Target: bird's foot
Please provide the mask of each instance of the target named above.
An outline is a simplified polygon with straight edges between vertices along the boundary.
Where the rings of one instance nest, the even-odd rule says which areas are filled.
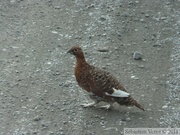
[[[81,104],[81,106],[85,108],[89,107],[93,107],[96,103],[97,104],[96,102],[91,102],[93,103],[89,103]]]
[[[98,108],[102,109],[104,109],[108,110],[112,109],[112,104],[107,105],[101,106]]]

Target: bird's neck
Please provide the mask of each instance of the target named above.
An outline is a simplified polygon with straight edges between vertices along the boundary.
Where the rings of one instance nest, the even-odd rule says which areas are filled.
[[[84,57],[80,58],[76,57],[76,67],[79,66],[77,67],[82,67],[82,66],[87,64],[87,63]]]
[[[77,55],[76,56],[76,65],[82,65],[86,63],[86,61],[83,53],[84,52],[80,53]]]
[[[74,72],[77,82],[80,78],[81,74],[83,74],[85,70],[88,65],[88,64],[85,59],[86,58],[77,58],[76,56],[76,63]]]

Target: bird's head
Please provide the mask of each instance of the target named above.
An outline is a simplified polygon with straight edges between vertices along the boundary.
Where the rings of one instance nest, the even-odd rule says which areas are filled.
[[[73,55],[77,58],[83,58],[84,60],[84,55],[82,49],[78,46],[74,46],[70,49],[69,49],[67,53],[69,53]]]

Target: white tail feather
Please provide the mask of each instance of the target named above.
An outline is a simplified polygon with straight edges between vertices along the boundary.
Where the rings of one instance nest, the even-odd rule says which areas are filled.
[[[130,94],[124,91],[115,89],[116,88],[113,88],[114,92],[111,94],[106,93],[108,92],[104,93],[109,96],[118,97],[129,97]]]

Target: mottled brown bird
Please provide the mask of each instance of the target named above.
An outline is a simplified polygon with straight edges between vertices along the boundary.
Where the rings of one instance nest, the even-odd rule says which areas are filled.
[[[79,86],[88,92],[90,96],[90,98],[94,100],[94,102],[93,103],[83,104],[84,107],[88,107],[93,106],[100,102],[100,101],[104,101],[110,103],[108,106],[102,106],[102,108],[110,109],[111,108],[113,103],[116,102],[121,105],[130,106],[135,106],[140,109],[144,111],[145,111],[143,107],[134,99],[130,96],[130,95],[126,90],[115,77],[108,72],[88,64],[85,59],[84,54],[82,50],[79,46],[73,46],[68,52],[68,53],[73,54],[76,58],[76,63],[74,71],[75,76]]]

